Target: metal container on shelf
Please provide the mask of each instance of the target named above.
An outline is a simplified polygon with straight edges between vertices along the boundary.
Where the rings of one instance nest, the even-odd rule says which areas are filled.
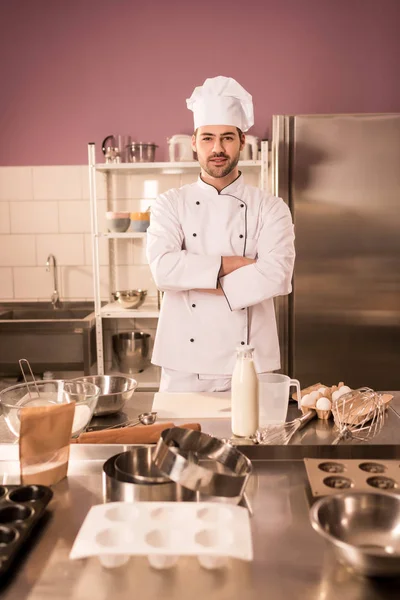
[[[155,153],[158,146],[154,143],[132,142],[129,148],[129,162],[155,162]]]
[[[150,365],[150,342],[151,338],[150,334],[139,331],[132,331],[119,333],[112,335],[112,343],[114,352],[116,356],[120,372],[127,373],[138,373],[142,371]]]

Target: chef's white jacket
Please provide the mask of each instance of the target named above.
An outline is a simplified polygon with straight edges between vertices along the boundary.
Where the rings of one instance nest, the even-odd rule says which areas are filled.
[[[220,192],[199,178],[197,182],[160,194],[151,210],[150,226],[147,232],[147,256],[153,277],[158,288],[164,292],[152,359],[153,364],[182,372],[231,375],[236,359],[236,348],[242,344],[249,344],[255,348],[255,365],[258,373],[280,369],[280,356],[273,297],[290,293],[295,254],[293,224],[289,209],[282,199],[270,195],[258,188],[245,184],[242,174],[236,180]],[[221,264],[221,257],[234,255],[256,258],[256,263],[240,268],[219,280],[225,294],[219,296],[196,290],[216,288]]]

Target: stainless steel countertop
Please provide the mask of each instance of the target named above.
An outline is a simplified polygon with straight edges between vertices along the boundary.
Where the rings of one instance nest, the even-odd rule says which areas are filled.
[[[326,421],[314,419],[301,431],[296,434],[292,440],[291,445],[304,447],[313,446],[329,446],[336,436],[334,429],[333,419]],[[154,392],[137,392],[131,402],[126,405],[123,412],[117,415],[97,417],[92,420],[91,425],[113,425],[134,418],[139,414],[151,410],[154,396]],[[386,413],[386,422],[379,435],[369,441],[367,445],[393,445],[400,444],[400,417],[389,409]],[[218,437],[231,437],[230,419],[198,419],[204,431]],[[0,416],[0,443],[15,443],[15,438],[10,432],[2,416]],[[287,421],[301,415],[296,402],[290,402]],[[394,396],[391,404],[400,416],[400,391],[390,391]],[[262,447],[254,447],[254,452],[261,451]],[[178,425],[182,420],[175,420]],[[300,457],[296,449],[296,457]],[[253,452],[251,458],[256,458]],[[259,456],[262,458],[262,451]],[[187,423],[189,419],[184,419]]]
[[[169,571],[154,571],[144,558],[132,558],[128,564],[115,570],[104,570],[96,558],[70,562],[68,556],[76,535],[90,507],[102,501],[101,475],[103,462],[110,456],[127,448],[123,446],[85,445],[71,446],[69,476],[54,487],[54,498],[49,506],[52,515],[19,571],[1,595],[4,600],[69,600],[106,599],[131,600],[136,591],[141,600],[160,598],[184,598],[189,594],[195,600],[259,599],[264,596],[272,600],[335,600],[340,597],[363,600],[393,599],[399,596],[400,580],[368,580],[355,575],[339,564],[320,538],[312,529],[308,517],[309,506],[307,478],[302,459],[268,460],[277,456],[275,447],[265,447],[264,460],[261,455],[254,462],[254,472],[247,490],[254,513],[252,524],[254,548],[254,559],[250,564],[232,560],[226,569],[219,571],[205,571],[193,558],[181,558],[177,566]],[[14,444],[0,444],[0,471],[3,483],[18,482],[18,446]],[[400,420],[392,412],[376,446],[376,452],[391,451],[390,440],[399,440]],[[202,425],[204,431],[220,436],[228,436],[230,428],[227,420],[203,420]],[[140,392],[126,412],[133,415],[149,407],[153,394]],[[307,435],[307,448],[321,449],[322,440],[318,435],[319,423],[315,422]],[[5,424],[0,422],[0,439],[5,442],[4,430]],[[400,408],[400,394],[396,393],[395,407]],[[357,446],[360,450],[371,451],[369,446]],[[324,444],[330,444],[327,433]],[[304,446],[296,445],[298,453]],[[304,443],[305,433],[299,442]]]

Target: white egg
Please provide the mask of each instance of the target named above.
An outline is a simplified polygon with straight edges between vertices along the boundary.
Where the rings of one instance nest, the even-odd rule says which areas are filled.
[[[315,404],[315,402],[313,398],[312,399],[310,394],[307,394],[303,396],[301,400],[301,405],[304,406],[309,407],[313,407]]]
[[[321,393],[323,397],[324,395],[325,397],[325,395],[328,391],[329,390],[325,387],[322,387],[318,389],[318,393]]]
[[[351,391],[351,389],[347,386],[342,386],[342,387],[332,393],[332,401],[336,401],[337,400],[342,396]]]
[[[338,390],[340,393],[340,395],[342,395],[351,391],[351,388],[349,386],[343,385],[345,386],[341,386]]]
[[[325,397],[320,397],[322,398],[319,398],[316,404],[316,408],[320,410],[330,410],[331,408],[331,403],[329,399]]]
[[[312,391],[311,393],[310,391],[309,397],[312,398],[313,401],[315,405],[315,403],[319,397],[319,391]]]

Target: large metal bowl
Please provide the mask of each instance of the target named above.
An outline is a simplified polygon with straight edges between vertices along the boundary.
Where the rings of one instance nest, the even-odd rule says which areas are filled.
[[[136,289],[138,290],[125,290],[117,291],[113,293],[114,300],[116,300],[123,308],[128,309],[138,309],[143,303],[147,295],[147,290]]]
[[[400,572],[400,496],[395,494],[363,493],[342,493],[324,497],[316,502],[311,509],[310,517],[313,528],[331,545],[339,560],[346,563],[359,573],[369,576],[399,576]]]
[[[127,401],[130,400],[138,384],[136,380],[130,377],[122,376],[98,375],[100,376],[89,376],[76,379],[74,381],[84,381],[92,383],[100,388],[100,394],[94,414],[94,416],[102,416],[115,414],[121,411]]]

